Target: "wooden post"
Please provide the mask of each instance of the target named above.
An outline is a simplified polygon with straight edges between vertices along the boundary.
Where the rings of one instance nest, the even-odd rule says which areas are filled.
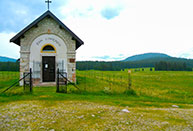
[[[131,80],[131,70],[128,70],[128,90],[132,89],[131,88],[132,83]]]
[[[85,70],[84,72],[85,84],[84,88],[85,92],[87,89],[87,82]]]
[[[23,83],[24,90],[25,92],[25,87],[26,81],[25,83],[25,78],[24,78]],[[23,76],[25,76],[25,73],[23,73]]]
[[[30,92],[32,92],[32,69],[30,67]]]
[[[65,88],[64,93],[67,93],[67,83],[65,84]],[[65,81],[67,82],[67,78],[65,78]]]
[[[59,92],[59,67],[57,70],[57,87],[56,92]]]

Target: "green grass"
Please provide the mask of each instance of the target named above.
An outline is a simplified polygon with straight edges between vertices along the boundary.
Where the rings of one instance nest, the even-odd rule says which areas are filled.
[[[50,129],[59,130],[180,130],[192,130],[193,118],[193,72],[152,72],[148,71],[134,72],[131,73],[132,83],[132,90],[126,93],[128,85],[128,75],[127,71],[77,71],[77,86],[81,89],[81,93],[71,85],[68,85],[68,93],[56,93],[56,87],[34,87],[32,94],[28,91],[24,91],[22,87],[17,86],[0,95],[0,130],[52,130]],[[0,77],[0,91],[1,91],[10,86],[18,77],[9,77],[12,75],[5,72],[0,72],[0,73],[4,73],[4,77]],[[131,112],[129,113],[122,112],[122,109],[127,109]],[[179,108],[171,107],[176,104]],[[20,73],[16,72],[16,76]]]
[[[145,71],[155,71],[155,68],[153,67],[145,67],[143,68],[131,68],[130,70],[134,71],[132,72]],[[124,69],[127,70],[129,69]]]
[[[14,72],[4,71],[0,71],[0,92],[3,90],[8,87],[15,82],[19,80],[19,72]]]
[[[156,100],[170,101],[174,101],[182,103],[193,103],[193,72],[185,72],[159,71],[153,72],[150,71],[146,72],[133,72],[131,73],[132,83],[132,88],[136,95],[140,97],[145,97],[149,99]],[[127,90],[128,84],[128,75],[127,71],[79,71],[78,73],[77,71],[78,76],[77,78],[79,83],[78,84],[79,88],[80,87],[83,91],[85,87],[88,92],[97,92],[104,91],[106,87],[108,90],[109,88],[109,93],[114,94],[122,94]]]
[[[132,82],[132,89],[129,93],[125,93],[128,87],[128,75],[127,71],[77,71],[77,86],[83,91],[80,93],[71,85],[68,86],[68,94],[56,93],[56,87],[34,87],[32,95],[28,92],[24,92],[22,87],[15,87],[11,89],[4,94],[0,94],[0,102],[7,102],[25,100],[83,100],[109,104],[116,105],[125,106],[129,106],[136,107],[134,106],[161,107],[167,107],[171,106],[171,103],[175,103],[181,105],[181,107],[188,107],[187,104],[193,104],[193,72],[166,72],[162,71],[158,72],[131,72]],[[0,85],[6,85],[0,91],[10,84],[15,79],[7,79],[2,82],[2,80]]]
[[[132,90],[129,90],[129,92],[125,93],[128,88],[128,75],[127,71],[96,71],[90,70],[92,71],[77,71],[77,86],[82,90],[81,94],[71,85],[68,86],[68,94],[55,93],[57,87],[34,87],[33,93],[29,94],[28,92],[24,92],[22,87],[14,87],[8,91],[4,94],[0,94],[0,102],[5,102],[15,100],[32,99],[30,100],[37,99],[35,100],[42,99],[54,100],[73,99],[79,99],[95,101],[95,100],[102,101],[104,97],[104,99],[108,99],[108,103],[127,105],[128,101],[134,101],[133,104],[134,106],[136,101],[140,102],[140,104],[135,104],[140,106],[141,102],[148,102],[148,100],[151,104],[143,104],[148,106],[152,104],[157,106],[160,105],[156,103],[174,103],[189,104],[193,104],[193,72],[175,72],[163,71],[159,71],[133,72],[131,73],[132,85]],[[4,78],[3,75],[0,75],[0,89],[1,92],[8,87],[14,82],[18,79],[19,72],[12,72],[15,74],[14,77],[7,77],[11,75],[6,72],[0,72],[0,74],[4,74]],[[42,95],[49,97],[40,98]]]

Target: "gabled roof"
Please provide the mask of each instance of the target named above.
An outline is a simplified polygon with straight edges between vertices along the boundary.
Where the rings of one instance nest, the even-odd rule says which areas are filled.
[[[75,34],[64,24],[52,13],[49,10],[47,11],[34,21],[30,24],[17,34],[11,39],[10,38],[10,42],[14,42],[16,44],[20,46],[20,39],[23,35],[26,32],[32,28],[32,27],[37,26],[37,25],[40,21],[46,17],[50,17],[54,19],[60,26],[60,27],[65,29],[73,38],[76,42],[76,49],[77,49],[83,44],[85,43]]]

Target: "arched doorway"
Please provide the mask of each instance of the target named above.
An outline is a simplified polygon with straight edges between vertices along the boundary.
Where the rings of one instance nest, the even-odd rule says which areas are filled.
[[[56,61],[55,60],[55,56],[42,56],[42,81],[45,82],[54,82],[55,80],[55,70],[56,72],[55,65]],[[45,44],[42,48],[41,53],[56,53],[56,51],[55,47],[51,44]]]
[[[33,77],[34,85],[41,85],[41,84],[45,85],[41,82],[55,82],[56,80],[56,73],[58,68],[59,70],[67,73],[68,69],[67,60],[67,49],[66,45],[63,40],[59,37],[53,34],[45,34],[36,38],[32,43],[30,50],[30,68],[32,68],[32,73]]]

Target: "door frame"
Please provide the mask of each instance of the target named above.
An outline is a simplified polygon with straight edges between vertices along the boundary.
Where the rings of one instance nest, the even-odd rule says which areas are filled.
[[[56,56],[54,55],[42,55],[41,58],[42,59],[41,66],[42,64],[41,71],[41,82],[45,83],[48,82],[55,82],[56,80]],[[54,78],[55,76],[54,81],[44,81],[44,76],[43,78],[44,72],[43,68],[44,70],[43,63],[43,57],[54,57],[55,64],[53,65],[55,65],[54,70]]]

